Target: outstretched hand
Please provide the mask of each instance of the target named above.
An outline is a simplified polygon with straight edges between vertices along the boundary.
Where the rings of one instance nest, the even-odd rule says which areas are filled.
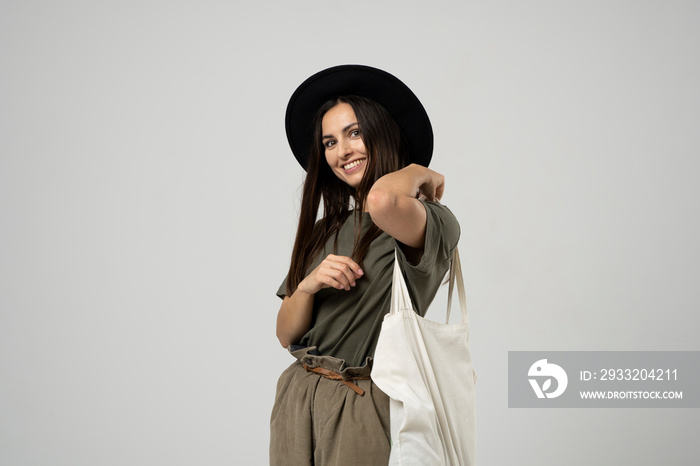
[[[356,280],[362,277],[364,274],[359,265],[349,257],[330,254],[299,284],[299,289],[309,294],[314,294],[325,288],[335,288],[341,290],[349,290],[356,285]]]

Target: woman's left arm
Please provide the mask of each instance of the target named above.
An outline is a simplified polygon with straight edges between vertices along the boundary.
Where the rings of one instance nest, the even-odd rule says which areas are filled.
[[[422,251],[424,246],[426,227],[426,209],[417,198],[421,195],[425,196],[428,200],[440,200],[444,192],[444,176],[425,167],[416,164],[412,164],[402,169],[385,175],[375,182],[369,192],[365,206],[375,224],[382,230],[403,244],[415,249]]]

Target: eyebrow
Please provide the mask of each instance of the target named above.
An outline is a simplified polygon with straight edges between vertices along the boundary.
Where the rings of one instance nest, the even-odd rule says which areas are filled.
[[[343,133],[350,129],[352,127],[359,124],[357,122],[353,122],[345,127],[341,130],[341,133]],[[327,139],[335,137],[332,135],[325,135],[321,137],[323,138],[321,139]]]

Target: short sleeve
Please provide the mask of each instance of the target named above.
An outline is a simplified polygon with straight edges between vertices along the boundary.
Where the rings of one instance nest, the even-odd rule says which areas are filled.
[[[460,226],[455,216],[446,206],[439,203],[420,199],[426,210],[426,231],[424,249],[419,263],[414,265],[409,262],[401,252],[400,257],[401,264],[408,275],[424,275],[432,273],[436,266],[450,259],[453,251],[457,245],[461,234]]]
[[[287,293],[286,290],[287,282],[287,278],[286,276],[276,293],[276,294],[280,299],[284,299]]]

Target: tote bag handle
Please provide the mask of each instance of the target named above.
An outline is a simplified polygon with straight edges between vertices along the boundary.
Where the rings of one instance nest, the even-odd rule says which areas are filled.
[[[413,310],[412,304],[406,283],[402,274],[397,252],[395,248],[395,259],[393,272],[392,287],[391,299],[390,314],[396,314],[403,310]]]
[[[455,247],[451,261],[448,294],[448,299],[446,317],[446,323],[449,323],[454,286],[456,281],[462,318],[462,322],[467,322],[466,292],[465,291],[460,258],[459,257],[458,247]]]

